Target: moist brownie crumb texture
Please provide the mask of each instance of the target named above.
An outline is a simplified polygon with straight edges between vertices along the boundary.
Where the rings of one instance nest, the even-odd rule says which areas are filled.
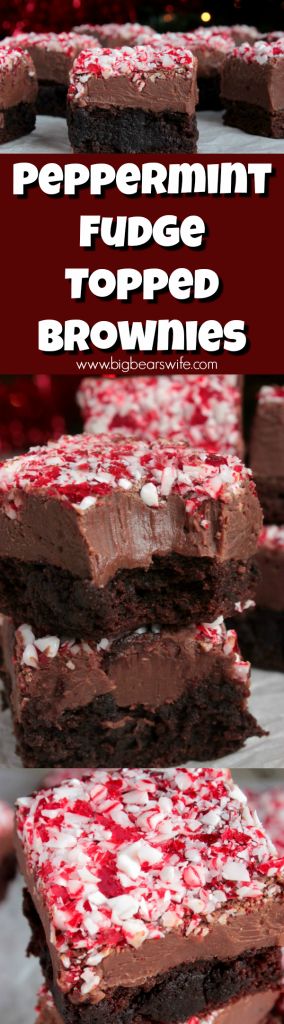
[[[240,656],[235,631],[225,629],[224,615],[232,615],[236,604],[243,606],[253,598],[255,582],[253,559],[262,517],[251,474],[236,455],[197,451],[182,441],[124,439],[119,435],[84,435],[66,438],[1,464],[0,473],[0,605],[5,617],[2,632],[6,697],[11,706],[18,750],[26,766],[87,765],[102,767],[163,766],[193,759],[204,760],[234,751],[250,736],[262,733],[249,711],[250,665]],[[235,420],[232,445],[238,446],[239,432]]]
[[[17,814],[18,856],[26,884],[25,911],[32,928],[30,952],[40,957],[41,965],[61,1018],[67,1021],[130,1021],[182,1022],[196,1016],[198,1021],[226,1006],[251,997],[260,999],[261,1011],[254,1019],[263,1021],[277,999],[281,983],[281,945],[283,941],[284,913],[283,893],[284,861],[276,852],[257,816],[250,811],[245,797],[233,783],[229,772],[204,768],[192,772],[183,768],[154,772],[133,770],[85,772],[80,779],[75,778],[18,801]]]

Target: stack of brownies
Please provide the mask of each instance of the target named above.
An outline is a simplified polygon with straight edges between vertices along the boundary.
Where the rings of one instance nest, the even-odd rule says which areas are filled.
[[[89,765],[104,767],[163,765],[213,758],[239,748],[248,736],[262,734],[248,710],[250,665],[240,657],[235,632],[225,628],[223,616],[229,616],[253,597],[255,584],[254,555],[263,518],[251,474],[236,455],[193,450],[187,441],[123,439],[120,435],[84,435],[63,438],[1,464],[0,473],[0,610],[4,615],[3,641],[7,698],[11,705],[19,752],[25,765]]]
[[[256,815],[250,811],[245,795],[234,785],[229,772],[207,768],[195,771],[174,768],[158,772],[145,770],[93,771],[18,801],[16,816],[18,858],[25,882],[24,910],[32,931],[29,952],[40,959],[46,987],[40,994],[37,1020],[43,1024],[144,1024],[180,1024],[240,1024],[264,1024],[281,1017],[282,944],[284,940],[284,857],[278,855]]]
[[[284,667],[284,387],[279,385],[261,387],[259,392],[250,441],[250,462],[264,514],[264,527],[260,535],[256,560],[259,571],[259,581],[256,598],[256,608],[245,611],[240,618],[237,628],[242,650],[257,667],[282,671]]]

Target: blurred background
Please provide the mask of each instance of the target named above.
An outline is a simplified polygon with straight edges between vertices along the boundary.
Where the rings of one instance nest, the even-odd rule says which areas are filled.
[[[243,23],[254,24],[262,31],[284,28],[284,0],[179,0],[170,4],[163,0],[155,0],[155,5],[149,0],[102,0],[96,3],[92,0],[10,0],[0,0],[0,35],[12,33],[15,29],[41,31],[45,29],[58,31],[70,28],[77,24],[89,21],[93,23],[135,21],[152,24],[158,31],[169,30],[189,30],[201,25]]]

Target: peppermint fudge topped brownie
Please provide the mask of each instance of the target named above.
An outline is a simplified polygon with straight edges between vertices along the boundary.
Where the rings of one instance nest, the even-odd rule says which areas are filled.
[[[0,901],[4,899],[9,882],[13,879],[16,871],[16,862],[14,846],[14,813],[11,807],[4,801],[0,799]]]
[[[6,676],[8,680],[7,697],[11,707],[18,752],[25,766],[68,765],[102,767],[163,767],[192,760],[204,761],[223,756],[240,747],[250,735],[261,736],[262,732],[249,712],[247,703],[250,691],[250,664],[240,656],[235,632],[226,630],[222,616],[216,622],[179,630],[171,630],[157,626],[139,629],[133,634],[116,641],[105,637],[97,644],[74,639],[68,641],[49,636],[37,638],[29,626],[23,625],[15,632],[9,618],[2,633]]]
[[[239,128],[250,133],[279,138],[284,137],[284,38],[271,43],[264,40],[258,41],[252,46],[247,43],[233,50],[224,63],[222,78],[222,96],[226,110],[225,115],[225,124]]]
[[[18,857],[28,890],[24,908],[33,928],[32,951],[39,955],[47,984],[51,987],[57,1008],[65,1021],[143,1021],[179,1022],[193,1015],[209,1013],[229,1000],[281,986],[281,946],[284,936],[284,859],[279,857],[256,816],[250,811],[245,798],[226,770],[173,768],[163,772],[130,770],[91,773],[18,801],[16,814]]]
[[[233,39],[236,46],[241,45],[245,42],[247,42],[253,45],[257,41],[261,38],[261,34],[255,26],[251,26],[244,24],[236,24],[230,27],[230,31]]]
[[[197,143],[197,130],[195,110],[197,99],[196,72],[197,62],[189,50],[167,47],[153,48],[149,45],[114,49],[105,48],[81,53],[73,66],[68,95],[68,119],[70,140],[74,150],[95,152],[108,151],[126,152],[179,151],[195,152]]]
[[[272,1020],[276,1024],[274,1013],[277,1014],[277,1021],[282,1022],[284,1018],[280,1013],[280,1002],[275,1003],[275,991],[269,990],[265,992],[259,993],[230,1002],[225,1006],[205,1016],[190,1017],[185,1024],[238,1024],[241,1019],[243,1024],[272,1024]],[[38,1003],[36,1013],[36,1024],[62,1024],[62,1019],[55,1006],[54,1000],[46,985],[42,987],[38,997]],[[270,1011],[273,1011],[273,1017],[270,1016]]]
[[[280,856],[284,855],[284,786],[273,786],[269,789],[257,792],[250,791],[248,795],[250,805],[254,807],[263,825],[268,832]]]
[[[241,390],[236,376],[227,374],[208,377],[198,375],[189,380],[183,375],[136,377],[130,377],[125,380],[104,378],[100,379],[86,378],[81,381],[77,398],[82,413],[85,432],[97,434],[116,431],[142,438],[172,437],[179,435],[193,447],[210,451],[242,455],[243,447],[241,432]]]
[[[34,66],[28,54],[22,53],[20,48],[11,50],[4,47],[0,43],[0,145],[31,132],[35,126],[36,114],[36,101],[38,88]]]
[[[29,53],[35,67],[39,83],[39,88],[37,106],[38,113],[52,116],[66,116],[66,102],[70,71],[75,59],[83,49],[99,46],[88,36],[79,35],[74,32],[62,32],[58,34],[53,32],[43,33],[21,33],[14,37],[3,40],[1,44],[10,48],[15,46]]]
[[[259,578],[256,593],[256,606],[250,608],[241,615],[238,620],[233,620],[236,627],[242,652],[256,667],[283,672],[284,668],[284,526],[274,525],[267,525],[262,530],[260,534],[256,556],[256,562]]]
[[[86,24],[73,29],[77,33],[91,36],[98,40],[102,47],[118,48],[126,46],[135,46],[139,40],[140,35],[143,34],[143,42],[150,40],[155,33],[153,29],[147,25],[145,26],[138,23],[126,23],[122,24],[114,23],[108,23],[96,25]]]
[[[261,387],[258,395],[257,404],[251,432],[250,447],[250,463],[256,483],[266,522],[284,524],[284,387],[279,385]]]
[[[250,472],[236,456],[195,452],[184,442],[124,440],[120,437],[79,435],[75,437],[64,436],[58,441],[3,463],[0,467],[0,611],[13,616],[17,625],[27,621],[41,635],[61,632],[61,636],[91,637],[96,639],[125,632],[125,621],[129,632],[141,625],[157,622],[175,625],[191,621],[213,621],[217,614],[229,614],[237,601],[251,598],[255,572],[251,564],[262,521],[261,511]]]

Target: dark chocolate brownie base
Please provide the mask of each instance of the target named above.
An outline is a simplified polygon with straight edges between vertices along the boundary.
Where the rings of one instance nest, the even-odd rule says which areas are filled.
[[[264,513],[264,523],[282,525],[284,522],[284,480],[276,480],[273,478],[260,478],[255,475],[254,476],[260,502]]]
[[[39,957],[45,979],[54,997],[57,1008],[66,1024],[133,1024],[145,1024],[150,1021],[177,1024],[193,1015],[211,1011],[232,999],[271,988],[279,989],[281,981],[281,951],[273,947],[256,953],[249,952],[235,959],[221,961],[214,959],[207,961],[199,960],[192,964],[183,964],[148,981],[147,985],[127,989],[121,986],[112,991],[112,995],[96,1005],[89,1002],[72,1004],[53,982],[53,970],[43,929],[28,891],[24,895],[24,912],[29,921],[32,931],[32,938],[27,952]]]
[[[66,118],[67,96],[68,86],[54,82],[41,80],[39,83],[39,88],[37,100],[37,113],[43,115]]]
[[[74,577],[68,572],[49,565],[34,563],[25,563],[15,559],[0,558],[0,612],[12,616],[16,627],[27,621],[39,636],[49,634],[93,639],[99,641],[104,637],[124,635],[126,623],[128,633],[143,625],[150,625],[154,622],[176,626],[192,622],[212,622],[220,613],[228,616],[233,614],[236,602],[243,602],[254,596],[257,571],[252,560],[247,564],[233,560],[223,563],[207,558],[183,558],[177,555],[166,558],[155,557],[147,571],[141,569],[120,571],[104,588],[98,588],[89,580]]]
[[[222,105],[220,96],[221,84],[221,77],[219,73],[211,76],[198,76],[197,82],[198,82],[199,95],[198,110],[218,110],[222,109]]]
[[[106,111],[99,108],[87,110],[68,104],[67,109],[67,118],[70,142],[74,152],[124,152],[128,153],[149,152],[196,152],[198,136],[196,117],[170,111],[165,111],[158,114],[137,109],[119,108],[112,108]]]
[[[40,702],[28,703],[26,711],[23,702],[21,723],[14,723],[17,740],[17,750],[25,767],[79,766],[108,768],[133,767],[160,767],[171,766],[190,760],[206,761],[227,755],[239,749],[249,736],[262,736],[264,733],[246,707],[246,700],[239,685],[229,680],[225,672],[222,678],[217,670],[201,683],[189,679],[187,692],[174,703],[167,703],[154,710],[142,706],[118,708],[112,695],[98,696],[86,707],[63,713],[57,723],[47,723],[42,714]]]
[[[0,144],[4,144],[32,132],[35,126],[36,120],[36,109],[34,104],[30,103],[20,103],[15,106],[0,111]]]
[[[0,902],[4,899],[8,885],[12,881],[15,876],[16,872],[16,857],[14,853],[10,853],[5,856],[0,863]]]
[[[239,129],[247,133],[279,139],[284,138],[284,109],[274,114],[262,108],[249,103],[229,102],[224,99],[223,104],[226,108],[224,116],[224,121],[225,125],[231,126]]]
[[[252,665],[258,668],[283,672],[284,668],[284,611],[280,612],[258,607],[254,609],[250,609],[234,619],[230,623],[237,632],[240,646],[243,656],[250,661]]]

